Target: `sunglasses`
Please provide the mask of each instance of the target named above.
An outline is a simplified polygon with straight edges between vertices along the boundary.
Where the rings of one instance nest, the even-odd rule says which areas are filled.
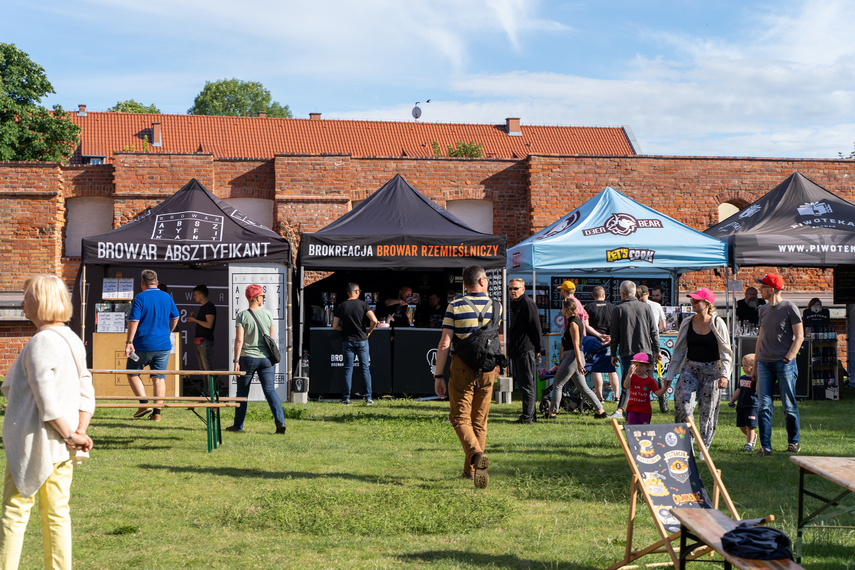
[[[515,291],[522,289],[521,287],[508,287],[508,290]]]

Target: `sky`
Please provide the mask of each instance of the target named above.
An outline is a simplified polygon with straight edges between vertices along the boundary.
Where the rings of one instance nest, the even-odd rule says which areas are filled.
[[[218,0],[96,0],[58,1],[4,0],[0,42],[13,43],[43,67],[56,92],[42,100],[42,105],[103,111],[125,99],[155,105],[164,113],[185,114],[207,81],[232,78],[260,82],[299,119],[319,111],[323,118],[410,121],[416,101],[423,112],[420,121],[501,124],[508,117],[520,117],[522,125],[629,126],[644,155],[834,158],[855,151],[855,5],[849,0],[703,1],[413,0],[245,0],[241,2]]]

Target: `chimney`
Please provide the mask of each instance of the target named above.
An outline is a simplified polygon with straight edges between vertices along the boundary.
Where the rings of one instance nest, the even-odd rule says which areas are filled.
[[[258,118],[266,118],[266,112],[265,112],[261,111],[263,112],[258,112]]]
[[[78,109],[77,116],[87,116],[86,108],[86,104],[79,104]]]
[[[162,147],[162,127],[161,122],[152,122],[152,147]]]
[[[309,116],[310,120],[321,120],[321,113],[316,113],[318,112],[314,113],[309,113]]]
[[[520,128],[520,118],[506,118],[506,128],[508,136],[522,136]]]

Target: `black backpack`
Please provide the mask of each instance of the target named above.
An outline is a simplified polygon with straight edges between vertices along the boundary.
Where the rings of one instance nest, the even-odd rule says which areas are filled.
[[[507,364],[507,360],[501,351],[501,344],[499,339],[500,317],[500,306],[497,301],[492,300],[492,319],[484,324],[484,317],[490,304],[486,304],[480,312],[470,300],[462,298],[478,316],[478,329],[467,337],[462,339],[453,336],[454,354],[478,374],[492,371],[498,366],[503,370]]]

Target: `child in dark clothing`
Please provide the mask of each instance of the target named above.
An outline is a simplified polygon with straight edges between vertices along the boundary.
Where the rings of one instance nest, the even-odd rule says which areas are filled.
[[[728,405],[732,407],[736,406],[737,414],[737,425],[746,436],[747,441],[742,450],[748,452],[753,451],[756,439],[755,429],[758,423],[758,413],[759,403],[756,391],[756,381],[751,378],[755,363],[755,354],[746,354],[742,360],[742,367],[745,373],[739,378],[738,386],[730,400]]]

